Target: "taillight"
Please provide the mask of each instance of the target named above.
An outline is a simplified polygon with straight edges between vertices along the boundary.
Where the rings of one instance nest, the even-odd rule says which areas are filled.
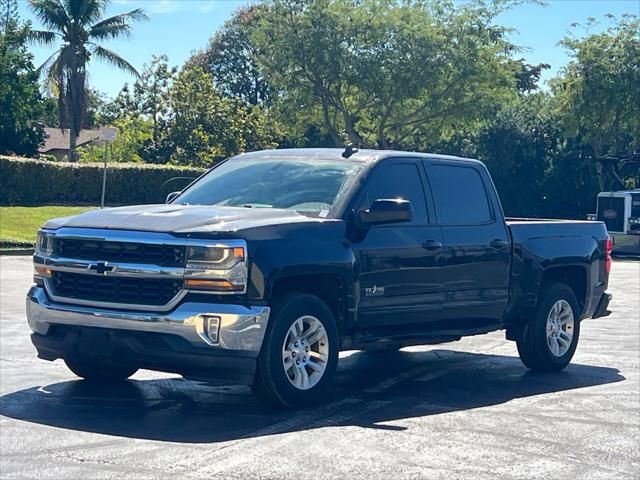
[[[613,242],[609,236],[606,240],[605,244],[606,248],[606,262],[605,264],[607,273],[610,273],[611,269],[612,259],[611,253],[612,253],[613,246]]]

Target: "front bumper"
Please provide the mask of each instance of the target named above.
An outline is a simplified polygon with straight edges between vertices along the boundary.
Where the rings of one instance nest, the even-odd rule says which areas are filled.
[[[235,379],[249,384],[254,374],[256,360],[261,348],[270,313],[269,307],[186,302],[167,313],[104,309],[53,302],[42,287],[33,286],[27,296],[26,306],[28,322],[33,332],[32,339],[40,357],[46,359],[66,358],[76,355],[103,357],[113,363],[125,363],[148,369],[179,373],[191,378],[222,379]],[[217,318],[217,336],[208,334],[212,324],[206,325],[207,318]]]

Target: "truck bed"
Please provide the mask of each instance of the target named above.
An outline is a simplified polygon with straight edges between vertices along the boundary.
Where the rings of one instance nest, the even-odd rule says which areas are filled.
[[[559,238],[580,237],[586,240],[591,238],[597,242],[603,242],[608,236],[606,228],[602,222],[581,220],[542,219],[528,218],[517,218],[507,217],[506,223],[511,232],[514,245],[522,244],[543,237],[547,239],[552,238]]]

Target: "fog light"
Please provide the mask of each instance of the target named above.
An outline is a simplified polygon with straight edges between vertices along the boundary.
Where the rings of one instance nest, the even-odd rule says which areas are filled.
[[[220,318],[219,316],[205,315],[201,315],[198,324],[198,332],[202,339],[207,343],[211,345],[217,344],[219,338]]]

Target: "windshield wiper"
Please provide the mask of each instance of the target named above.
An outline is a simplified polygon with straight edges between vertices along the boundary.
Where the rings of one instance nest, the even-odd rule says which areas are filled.
[[[273,206],[272,205],[256,203],[246,203],[248,204],[243,204],[242,207],[247,208],[273,208]]]

